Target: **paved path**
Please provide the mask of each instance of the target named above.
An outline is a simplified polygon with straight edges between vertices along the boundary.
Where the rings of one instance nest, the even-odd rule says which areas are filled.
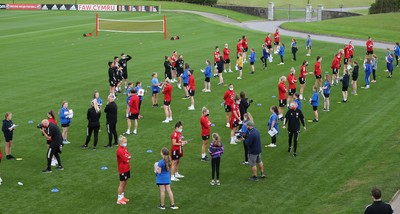
[[[179,12],[196,14],[202,16],[218,21],[223,23],[230,24],[249,29],[255,30],[267,33],[270,32],[274,32],[277,27],[282,35],[284,35],[299,38],[307,38],[307,33],[286,30],[278,27],[283,23],[288,21],[269,21],[265,20],[259,21],[260,20],[254,21],[239,22],[228,17],[216,14],[204,12],[184,10],[165,10],[168,11]],[[359,46],[365,47],[365,40],[358,40],[347,38],[343,38],[324,35],[310,34],[313,40],[317,40],[335,43],[344,44],[352,40],[354,45]],[[397,213],[400,214],[400,194],[398,191],[390,203],[391,203],[393,209],[395,214]],[[375,48],[385,49],[389,47],[389,48],[393,48],[394,44],[377,42],[374,43]],[[304,22],[304,19],[298,19],[296,20],[291,20],[291,22]],[[354,10],[355,8],[344,8],[336,10],[344,10],[342,11],[350,10]],[[357,9],[367,9],[363,7],[364,8],[356,8]]]
[[[255,30],[267,33],[273,33],[278,28],[281,35],[289,36],[297,38],[307,38],[308,33],[287,30],[280,28],[280,25],[288,21],[287,20],[279,21],[275,21],[261,20],[253,21],[239,22],[228,17],[211,13],[197,11],[181,10],[164,10],[167,11],[190,13],[195,14],[219,21],[223,23],[230,24],[244,28]],[[326,35],[310,34],[313,41],[314,40],[318,40],[328,42],[343,44],[353,41],[353,44],[357,46],[365,47],[365,43],[367,39],[367,34],[365,40],[358,40],[354,39],[337,37]],[[393,49],[394,44],[390,43],[374,42],[374,48],[384,49],[389,48]],[[304,22],[304,19],[297,19],[295,20],[291,20],[291,22]],[[343,8],[342,11],[351,10],[348,8]],[[364,7],[360,9],[365,9]]]

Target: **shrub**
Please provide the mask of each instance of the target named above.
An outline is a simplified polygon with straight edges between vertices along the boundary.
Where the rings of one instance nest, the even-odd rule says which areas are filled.
[[[369,14],[387,13],[392,12],[399,12],[400,10],[400,0],[376,0],[376,2],[372,4],[369,10]]]

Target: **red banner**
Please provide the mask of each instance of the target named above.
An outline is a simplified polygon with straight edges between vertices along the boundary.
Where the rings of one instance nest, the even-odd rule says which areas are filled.
[[[41,8],[41,4],[6,4],[6,9],[11,10],[40,10]]]

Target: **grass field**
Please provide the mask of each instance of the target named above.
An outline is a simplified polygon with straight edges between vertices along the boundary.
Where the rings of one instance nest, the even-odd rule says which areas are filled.
[[[285,23],[281,26],[286,29],[301,31],[318,34],[324,34],[336,36],[343,37],[358,39],[365,39],[365,41],[370,34],[374,41],[389,42],[393,43],[398,42],[398,33],[400,30],[400,25],[394,25],[393,22],[397,22],[400,18],[400,13],[388,13],[386,14],[380,14],[364,16],[360,16],[345,18],[327,20],[319,22],[305,23]]]
[[[218,0],[218,4],[229,5],[235,5],[254,6],[258,6],[260,7],[267,6],[269,2],[274,2],[276,8],[277,7],[281,7],[288,4],[305,6],[308,2],[315,8],[320,4],[324,5],[325,8],[337,8],[341,7],[338,5],[343,5],[343,7],[352,7],[369,6],[375,1],[373,0],[358,0],[350,1],[340,0],[336,1],[328,0],[309,0],[311,1],[305,0],[294,1],[286,0],[274,1],[252,0],[247,1],[237,0]]]
[[[238,164],[244,158],[242,145],[229,145],[229,130],[224,127],[224,111],[220,104],[227,87],[217,86],[217,81],[212,78],[212,93],[202,94],[203,76],[198,69],[204,68],[204,59],[211,59],[214,47],[228,42],[232,51],[239,36],[248,35],[250,47],[255,47],[259,58],[264,34],[217,23],[204,17],[180,13],[167,13],[170,33],[182,36],[180,41],[162,40],[162,34],[139,34],[101,33],[98,38],[83,38],[82,34],[94,30],[94,13],[88,12],[46,11],[1,11],[0,34],[3,66],[0,71],[2,98],[1,113],[12,111],[14,123],[20,125],[14,134],[13,154],[23,161],[3,161],[0,165],[0,171],[3,182],[0,193],[1,200],[0,213],[100,213],[129,212],[156,213],[159,202],[159,192],[156,186],[153,171],[153,163],[161,158],[158,151],[163,147],[170,147],[169,139],[174,124],[162,124],[164,114],[162,108],[152,108],[150,94],[145,95],[142,107],[143,118],[139,123],[138,135],[128,137],[128,148],[133,155],[131,163],[133,176],[129,181],[125,194],[132,200],[127,206],[115,205],[118,177],[114,149],[101,148],[107,142],[104,113],[101,119],[100,148],[96,151],[79,149],[85,140],[86,114],[94,90],[99,90],[101,97],[105,102],[108,90],[107,75],[107,62],[123,51],[135,57],[129,64],[130,81],[142,81],[145,88],[150,85],[151,73],[157,71],[162,77],[164,56],[176,49],[195,71],[197,88],[196,97],[196,112],[188,111],[189,101],[180,99],[184,94],[174,86],[172,106],[175,121],[182,120],[184,124],[183,136],[195,139],[185,147],[185,156],[181,161],[180,172],[186,176],[182,181],[172,184],[176,203],[180,208],[177,213],[360,213],[370,201],[369,189],[376,185],[383,189],[383,198],[386,202],[399,188],[399,138],[397,123],[397,102],[393,100],[397,95],[399,81],[397,68],[393,79],[387,79],[384,71],[384,50],[377,50],[380,62],[378,73],[378,82],[369,90],[359,90],[359,96],[351,96],[347,104],[337,104],[341,99],[340,86],[333,87],[331,97],[331,112],[320,112],[320,122],[316,124],[307,123],[308,129],[300,134],[300,141],[296,160],[287,153],[287,135],[283,129],[278,137],[278,147],[274,149],[263,149],[263,160],[266,167],[267,178],[256,183],[246,180],[250,175],[250,168]],[[287,74],[293,65],[298,71],[302,60],[309,59],[311,71],[317,54],[323,56],[323,71],[328,71],[334,52],[343,45],[313,41],[313,57],[305,58],[304,40],[299,40],[298,62],[291,62],[289,52],[285,54],[286,63],[282,66],[277,65],[277,56],[267,70],[262,70],[260,62],[256,62],[256,74],[250,75],[250,66],[245,63],[243,80],[236,80],[237,74],[224,74],[226,83],[234,83],[236,92],[244,91],[255,103],[249,108],[262,135],[263,146],[270,143],[266,128],[270,106],[279,104],[276,98],[278,77]],[[45,166],[45,141],[35,126],[50,109],[59,110],[62,100],[67,100],[75,115],[69,131],[69,139],[72,143],[64,147],[61,158],[66,171],[43,175],[41,171]],[[211,131],[221,133],[226,151],[222,158],[221,187],[210,187],[210,163],[200,162],[200,128],[199,121],[202,105],[210,108],[210,119],[216,125]],[[100,13],[100,17],[118,19],[160,19],[163,15],[153,14],[111,13]],[[126,131],[124,95],[117,102],[119,109],[118,134]],[[306,119],[312,119],[312,108],[304,101],[303,106]],[[305,95],[309,99],[313,77],[309,77]],[[357,46],[355,59],[361,61],[363,54]],[[360,72],[359,86],[363,84],[364,72]],[[281,37],[286,44],[290,44],[290,37]],[[58,194],[49,191],[55,187],[59,189]],[[103,166],[109,167],[106,171],[99,170]],[[0,142],[4,153],[4,140]],[[18,186],[16,182],[23,182],[24,186]],[[154,153],[147,153],[150,148]],[[35,123],[28,124],[29,119]]]

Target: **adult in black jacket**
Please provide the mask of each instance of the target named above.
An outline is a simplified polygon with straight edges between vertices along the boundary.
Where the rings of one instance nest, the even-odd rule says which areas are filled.
[[[122,53],[121,55],[121,59],[119,60],[119,64],[122,68],[122,76],[124,80],[125,89],[127,87],[128,71],[128,67],[127,69],[128,63],[128,61],[132,59],[132,57],[130,55]]]
[[[109,61],[108,64],[109,65],[108,74],[109,79],[110,91],[109,89],[110,94],[115,94],[115,88],[117,85],[117,71],[113,62]]]
[[[100,127],[100,122],[99,122],[101,115],[100,109],[98,103],[96,99],[94,99],[91,103],[91,105],[92,107],[88,109],[87,116],[88,121],[87,134],[86,140],[85,144],[80,148],[86,149],[88,148],[88,144],[90,141],[92,133],[94,132],[94,145],[93,150],[96,150],[96,148],[98,140],[98,135]]]
[[[364,214],[392,214],[393,212],[391,205],[386,203],[381,200],[381,191],[379,188],[375,187],[371,190],[372,200],[373,198],[373,203],[366,207]]]
[[[47,119],[43,119],[41,123],[42,124],[42,128],[40,129],[43,135],[46,138],[48,146],[47,157],[47,168],[42,171],[42,172],[46,173],[50,173],[52,172],[51,167],[51,165],[53,154],[56,159],[58,163],[58,167],[55,169],[60,170],[64,170],[64,169],[61,163],[59,154],[61,153],[62,143],[62,135],[60,131],[58,126],[53,123],[50,123]]]
[[[298,135],[300,131],[300,122],[303,126],[305,130],[306,129],[304,117],[302,111],[297,108],[297,103],[293,101],[290,105],[290,108],[285,115],[283,128],[285,129],[286,128],[286,124],[288,124],[288,128],[289,138],[288,142],[289,146],[288,148],[288,152],[291,152],[292,140],[293,138],[294,140],[294,145],[293,156],[295,157],[298,155],[296,154],[298,139]]]
[[[165,56],[165,60],[164,64],[165,70],[165,78],[172,79],[172,75],[171,70],[172,70],[171,59],[169,56]]]
[[[106,114],[106,122],[107,130],[109,141],[108,145],[107,145],[104,147],[111,148],[112,146],[112,139],[114,136],[114,145],[118,145],[118,138],[116,129],[117,119],[117,112],[118,108],[116,103],[114,101],[114,95],[109,95],[108,98],[108,102],[104,110],[104,111]]]
[[[248,97],[247,99],[244,91],[241,91],[240,94],[240,101],[239,108],[242,122],[244,118],[243,117],[246,112],[247,114],[247,109],[249,108],[252,101],[253,100],[248,100]]]

